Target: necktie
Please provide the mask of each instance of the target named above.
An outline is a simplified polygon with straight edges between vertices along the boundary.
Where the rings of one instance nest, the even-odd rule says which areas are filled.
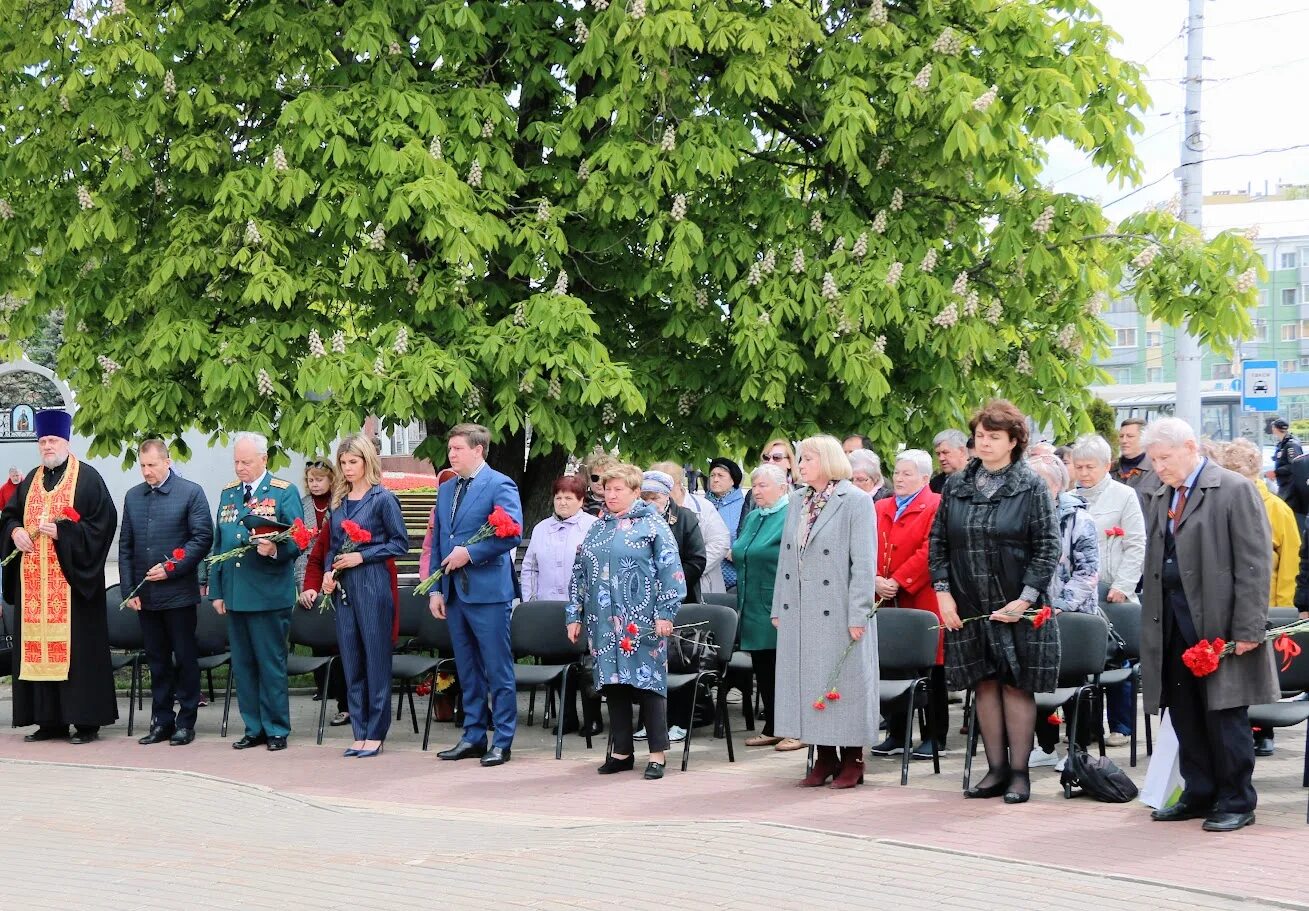
[[[471,479],[460,477],[457,481],[454,493],[452,511],[451,515],[453,520],[467,487],[471,483]]]
[[[250,484],[243,485],[244,501],[248,506],[252,499],[252,489]]]
[[[1187,501],[1188,488],[1184,485],[1178,488],[1178,494],[1175,506],[1169,511],[1168,515],[1174,532],[1180,519],[1182,518]]]

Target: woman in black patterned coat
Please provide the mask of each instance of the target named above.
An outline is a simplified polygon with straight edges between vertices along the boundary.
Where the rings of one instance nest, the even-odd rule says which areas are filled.
[[[1041,604],[1061,554],[1054,503],[1044,482],[1021,459],[1028,439],[1026,417],[1008,401],[996,400],[984,407],[970,422],[977,457],[946,481],[930,541],[929,564],[944,627],[947,683],[952,690],[972,688],[989,768],[988,775],[965,795],[976,799],[1002,795],[1008,803],[1024,803],[1030,795],[1028,760],[1032,749],[1036,714],[1034,694],[1055,689],[1059,660],[1058,632],[1053,619],[1039,627],[1023,615]]]

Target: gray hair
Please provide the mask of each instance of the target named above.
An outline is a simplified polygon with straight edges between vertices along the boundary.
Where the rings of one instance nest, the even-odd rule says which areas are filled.
[[[880,459],[877,454],[867,449],[858,449],[850,453],[848,457],[851,465],[852,472],[863,469],[874,481],[883,480]]]
[[[166,443],[161,438],[149,438],[140,445],[138,452],[138,457],[144,456],[148,453],[153,452],[165,459],[171,458],[169,449]]]
[[[1048,481],[1054,481],[1060,493],[1068,490],[1070,483],[1070,478],[1067,468],[1061,459],[1052,454],[1042,454],[1030,456],[1026,461],[1029,466]]]
[[[268,441],[267,437],[261,434],[253,432],[239,432],[234,439],[234,447],[242,442],[246,442],[254,446],[258,454],[263,455],[268,455]]]
[[[787,484],[785,472],[774,464],[762,464],[751,471],[750,477],[752,483],[756,481],[762,476],[767,478],[774,483],[784,488]]]
[[[931,456],[925,451],[918,449],[909,449],[898,454],[895,460],[897,465],[903,461],[911,462],[920,474],[931,476],[933,463]]]
[[[1093,460],[1100,464],[1108,465],[1112,459],[1112,451],[1108,442],[1101,436],[1097,434],[1087,434],[1078,438],[1071,448],[1071,459],[1076,460]]]
[[[951,448],[956,449],[961,449],[966,448],[968,437],[963,431],[956,429],[948,429],[938,433],[933,439],[933,446],[935,447],[944,443]]]
[[[1142,449],[1154,446],[1182,447],[1188,442],[1197,442],[1197,437],[1193,428],[1182,419],[1174,417],[1167,417],[1158,419],[1150,423],[1143,429],[1141,437]]]

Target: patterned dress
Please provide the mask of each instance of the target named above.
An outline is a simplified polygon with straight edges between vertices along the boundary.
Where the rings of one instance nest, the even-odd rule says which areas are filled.
[[[567,623],[583,622],[593,661],[596,688],[615,683],[667,695],[667,638],[654,635],[655,620],[673,621],[686,592],[686,582],[671,529],[649,504],[638,501],[621,518],[604,511],[586,533],[574,562],[567,616]]]

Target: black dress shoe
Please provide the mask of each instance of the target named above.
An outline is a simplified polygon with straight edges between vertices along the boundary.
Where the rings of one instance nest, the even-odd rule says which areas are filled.
[[[1256,756],[1261,757],[1266,757],[1274,755],[1275,749],[1275,742],[1273,738],[1269,737],[1260,737],[1255,739],[1255,746],[1254,751]]]
[[[1202,826],[1203,831],[1216,832],[1224,832],[1235,831],[1244,827],[1254,824],[1256,815],[1252,812],[1244,813],[1223,812],[1213,814],[1208,816]]]
[[[1209,808],[1193,807],[1179,801],[1171,806],[1161,810],[1152,811],[1150,818],[1154,821],[1173,822],[1208,817],[1212,814]]]
[[[507,747],[505,748],[493,747],[481,757],[480,762],[481,766],[486,767],[492,767],[502,765],[510,761],[511,755],[511,749]]]
[[[247,734],[240,739],[232,744],[233,749],[242,750],[268,743],[268,739],[263,733],[256,735]]]
[[[632,771],[634,768],[634,756],[629,756],[620,760],[612,756],[608,757],[602,765],[597,770],[598,773],[604,775],[614,774],[625,771]]]
[[[139,738],[138,743],[142,745],[150,745],[158,743],[171,738],[176,730],[174,725],[157,725],[151,727],[145,736]]]
[[[648,763],[643,776],[645,780],[658,780],[664,777],[665,764],[652,761]]]
[[[86,744],[99,740],[98,729],[90,729],[88,730],[76,730],[69,739],[69,744],[80,745]]]
[[[604,724],[598,721],[591,721],[582,725],[577,732],[579,736],[588,737],[594,737],[604,732]]]
[[[438,758],[444,760],[458,760],[481,757],[485,755],[487,751],[485,744],[476,744],[461,739],[455,747],[437,753]]]
[[[23,737],[24,742],[38,742],[59,739],[68,739],[69,736],[67,727],[63,728],[41,727],[36,731]]]
[[[287,748],[287,736],[269,736],[267,739],[267,751],[281,751]]]
[[[1030,778],[1028,772],[1013,772],[1003,799],[1006,804],[1018,804],[1027,802],[1030,798]]]
[[[972,799],[988,799],[999,797],[1008,791],[1010,775],[1008,768],[1001,770],[988,770],[988,777],[995,776],[997,780],[994,784],[987,786],[978,785],[968,788],[964,793],[965,798]]]
[[[194,729],[177,729],[173,734],[169,741],[171,746],[183,745],[187,745],[194,741],[195,737]]]

